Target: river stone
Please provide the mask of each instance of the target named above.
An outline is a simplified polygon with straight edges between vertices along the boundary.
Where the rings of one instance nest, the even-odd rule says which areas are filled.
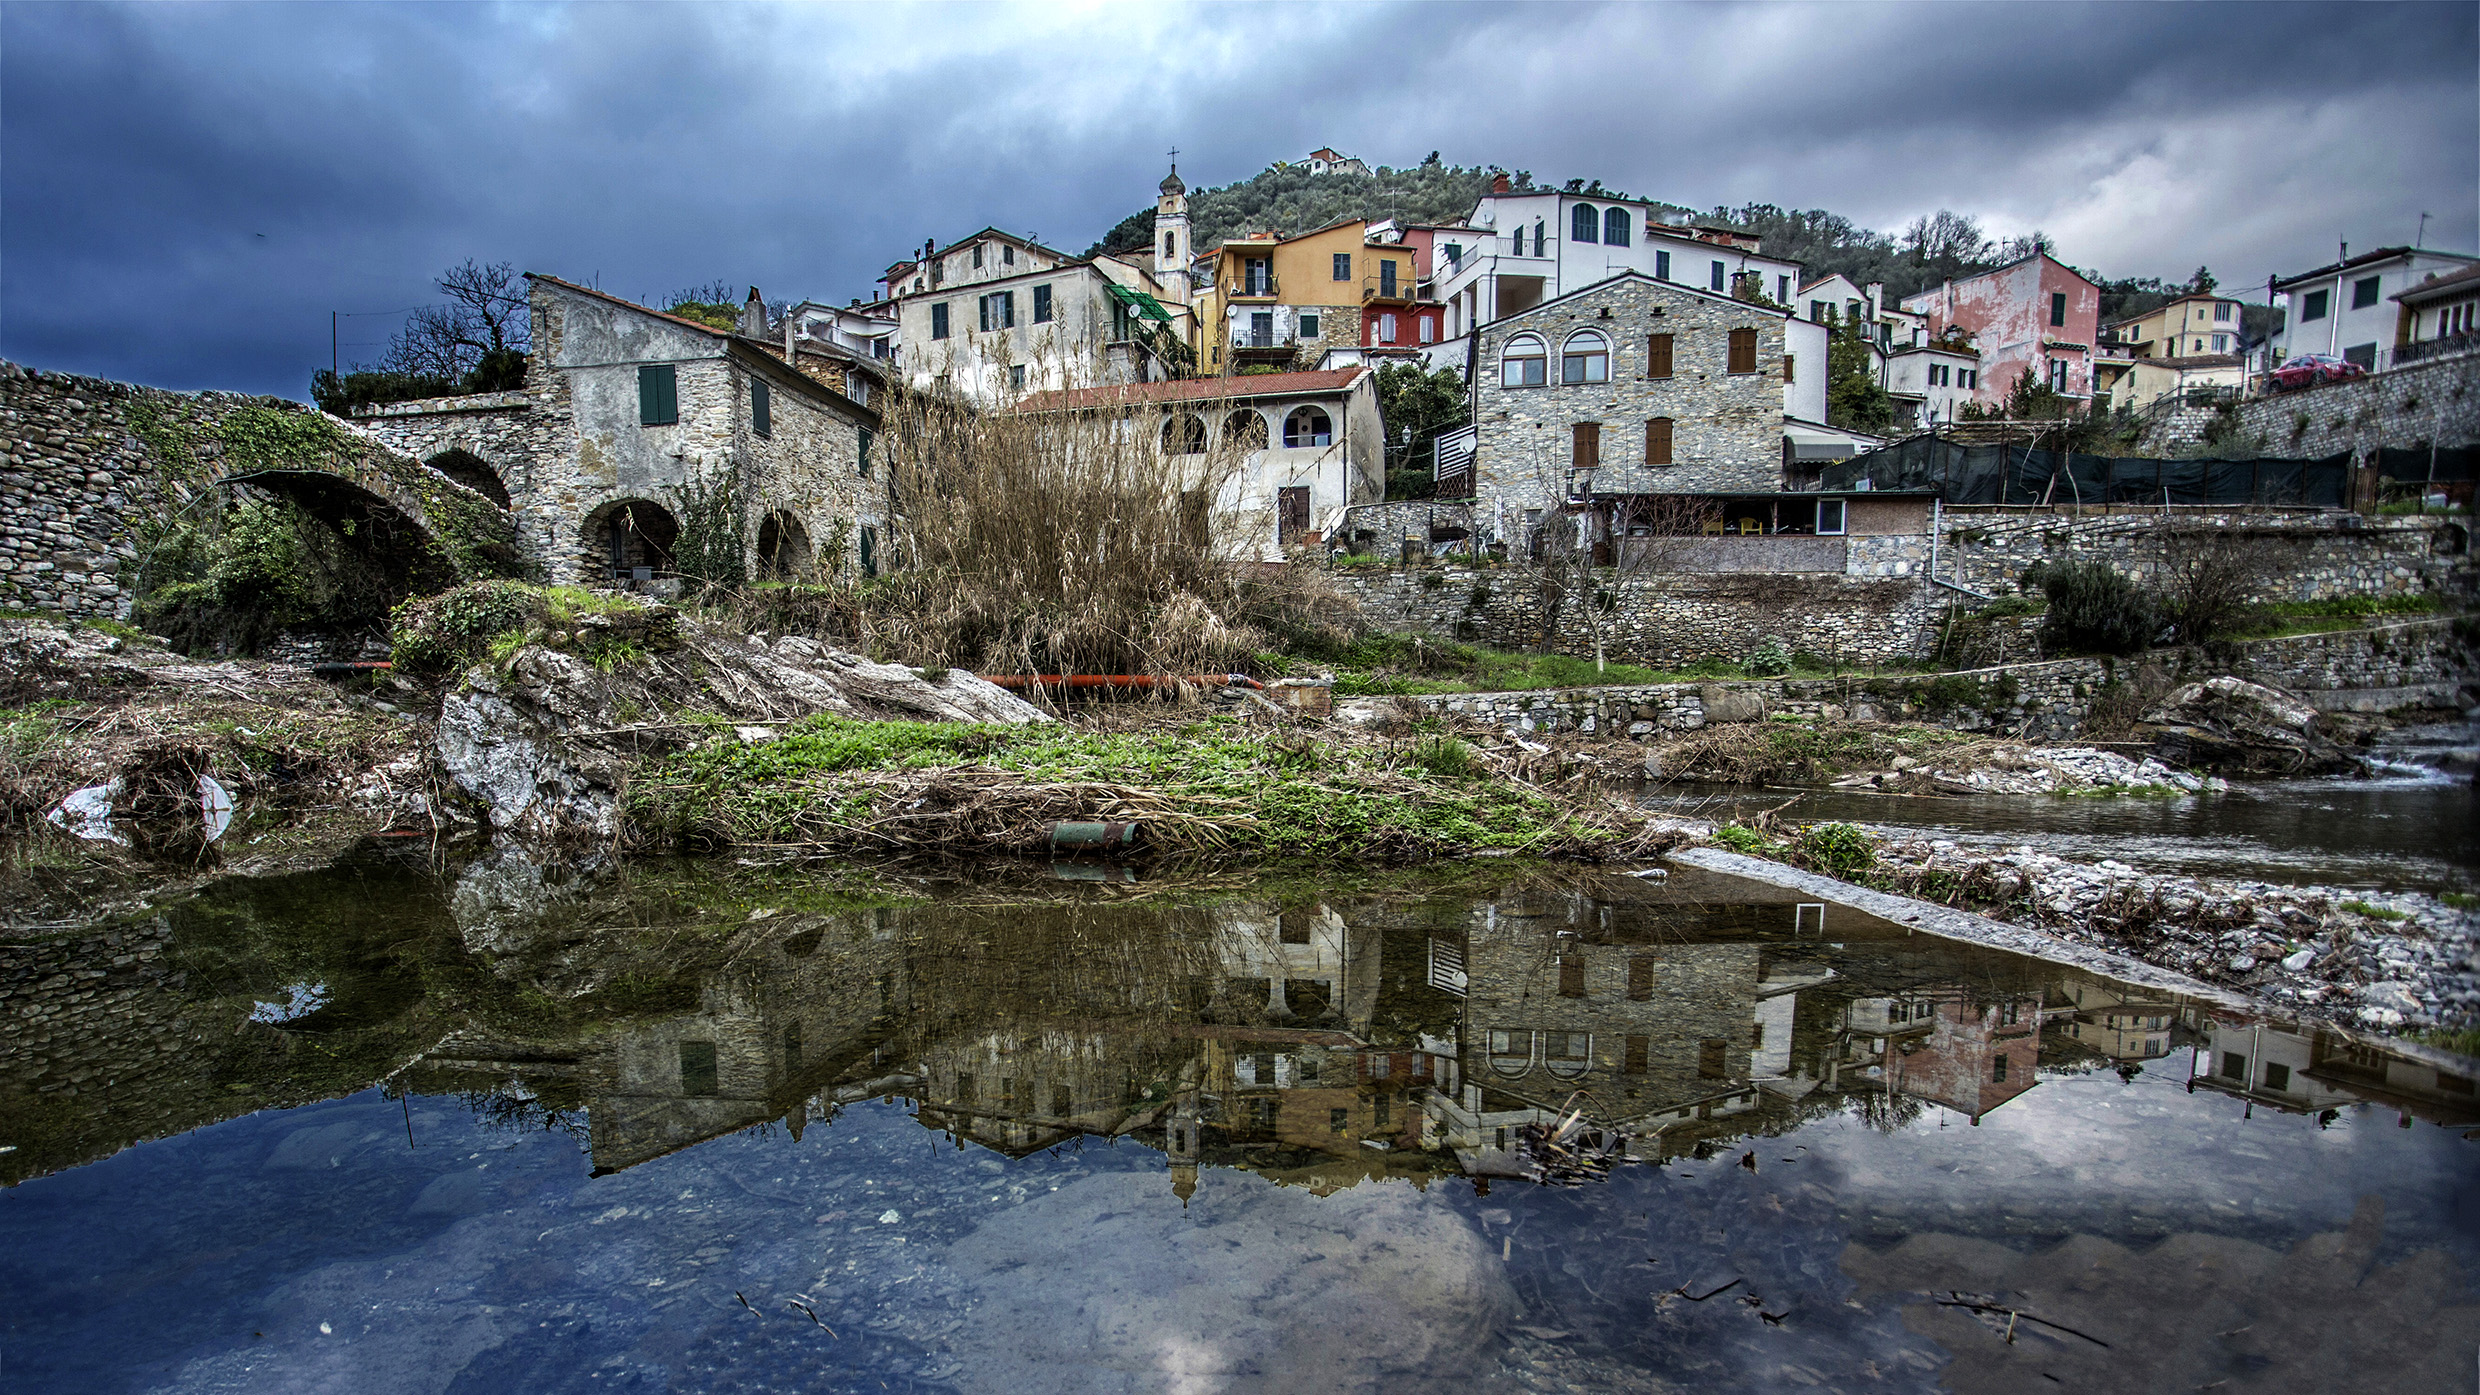
[[[1324,1198],[1244,1173],[1210,1169],[1184,1211],[1161,1172],[1100,1174],[998,1214],[952,1248],[948,1265],[971,1296],[977,1339],[960,1352],[959,1389],[1020,1395],[1178,1390],[1234,1395],[1340,1390],[1421,1390],[1436,1382],[1462,1384],[1517,1305],[1495,1252],[1462,1216],[1403,1182],[1369,1181]]]
[[[2219,677],[2178,687],[2142,717],[2145,731],[2153,740],[2155,757],[2177,767],[2205,767],[2246,774],[2314,774],[2356,769],[2358,762],[2320,733],[2316,709],[2286,693],[2233,677]]]
[[[1709,723],[1743,723],[1763,720],[1767,712],[1762,693],[1708,683],[1700,686],[1698,691],[1705,721]]]

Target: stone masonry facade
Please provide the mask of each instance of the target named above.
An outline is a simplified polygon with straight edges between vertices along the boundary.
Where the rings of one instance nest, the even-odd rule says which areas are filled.
[[[533,352],[523,392],[430,400],[370,409],[358,422],[397,448],[453,472],[458,451],[487,467],[506,489],[525,555],[556,583],[604,580],[601,532],[617,507],[650,504],[678,517],[685,493],[714,487],[738,471],[740,533],[755,566],[755,540],[766,517],[791,521],[809,545],[809,563],[858,567],[864,527],[886,539],[886,479],[882,468],[863,476],[864,441],[878,425],[876,415],[741,340],[542,277],[533,287]],[[674,423],[639,424],[638,370],[667,362],[674,370],[677,411]],[[769,434],[757,432],[755,386],[769,388]]]
[[[1770,492],[1782,488],[1782,379],[1786,316],[1778,311],[1631,273],[1602,281],[1482,328],[1472,391],[1473,419],[1477,426],[1478,517],[1497,537],[1513,539],[1528,509],[1554,513],[1570,489],[1576,425],[1599,425],[1599,464],[1589,478],[1594,493]],[[1562,352],[1586,333],[1599,333],[1610,347],[1608,382],[1563,384]],[[1502,363],[1511,340],[1530,334],[1546,352],[1545,386],[1508,388],[1503,384]],[[1671,422],[1671,464],[1647,464],[1648,421]],[[1730,337],[1735,329],[1754,332],[1753,372],[1730,373]],[[1655,335],[1669,335],[1671,372],[1664,378],[1649,375]]]

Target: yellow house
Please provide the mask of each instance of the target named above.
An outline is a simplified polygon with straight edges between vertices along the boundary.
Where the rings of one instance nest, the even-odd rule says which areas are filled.
[[[2239,301],[2192,293],[2142,315],[2103,326],[2102,338],[2119,342],[2133,358],[2185,358],[2240,353],[2242,309]]]
[[[1366,222],[1356,217],[1287,239],[1264,236],[1226,241],[1216,251],[1212,284],[1202,302],[1201,372],[1227,375],[1241,368],[1311,369],[1328,349],[1363,345],[1365,320],[1377,307],[1411,303],[1417,295],[1417,253],[1411,246],[1368,243]]]

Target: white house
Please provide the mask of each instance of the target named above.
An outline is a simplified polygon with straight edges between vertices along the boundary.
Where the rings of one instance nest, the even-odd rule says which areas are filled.
[[[1385,487],[1384,430],[1372,369],[1356,366],[1327,370],[1112,384],[1036,393],[1021,400],[1013,410],[1033,414],[1117,412],[1135,429],[1160,432],[1160,445],[1167,455],[1204,457],[1213,452],[1236,452],[1241,465],[1217,509],[1242,530],[1232,541],[1234,551],[1266,561],[1282,561],[1286,547],[1323,541],[1337,526],[1346,507],[1383,500]]]
[[[2469,353],[2480,346],[2480,263],[2456,271],[2430,276],[2391,297],[2403,307],[2394,352],[2395,363],[2404,364]]]
[[[2479,256],[2397,246],[2382,248],[2273,282],[2273,290],[2287,305],[2286,323],[2275,339],[2276,363],[2306,352],[2340,357],[2373,371],[2393,366],[2392,348],[2403,339],[2399,329],[2400,303],[2392,298],[2421,284],[2428,277],[2449,275],[2480,262]]]

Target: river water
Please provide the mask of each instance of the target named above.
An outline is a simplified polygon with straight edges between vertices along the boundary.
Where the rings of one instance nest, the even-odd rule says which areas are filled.
[[[1097,865],[881,869],[709,862],[560,865],[374,844],[318,871],[229,876],[104,921],[0,943],[0,1374],[11,1392],[2013,1390],[2111,1383],[2137,1389],[2462,1390],[2480,1356],[2480,1123],[2471,1076],[2381,1044],[2228,1011],[1682,867],[1663,880],[1502,865],[1420,876],[1173,876]],[[74,870],[36,856],[17,865],[21,906]]]

